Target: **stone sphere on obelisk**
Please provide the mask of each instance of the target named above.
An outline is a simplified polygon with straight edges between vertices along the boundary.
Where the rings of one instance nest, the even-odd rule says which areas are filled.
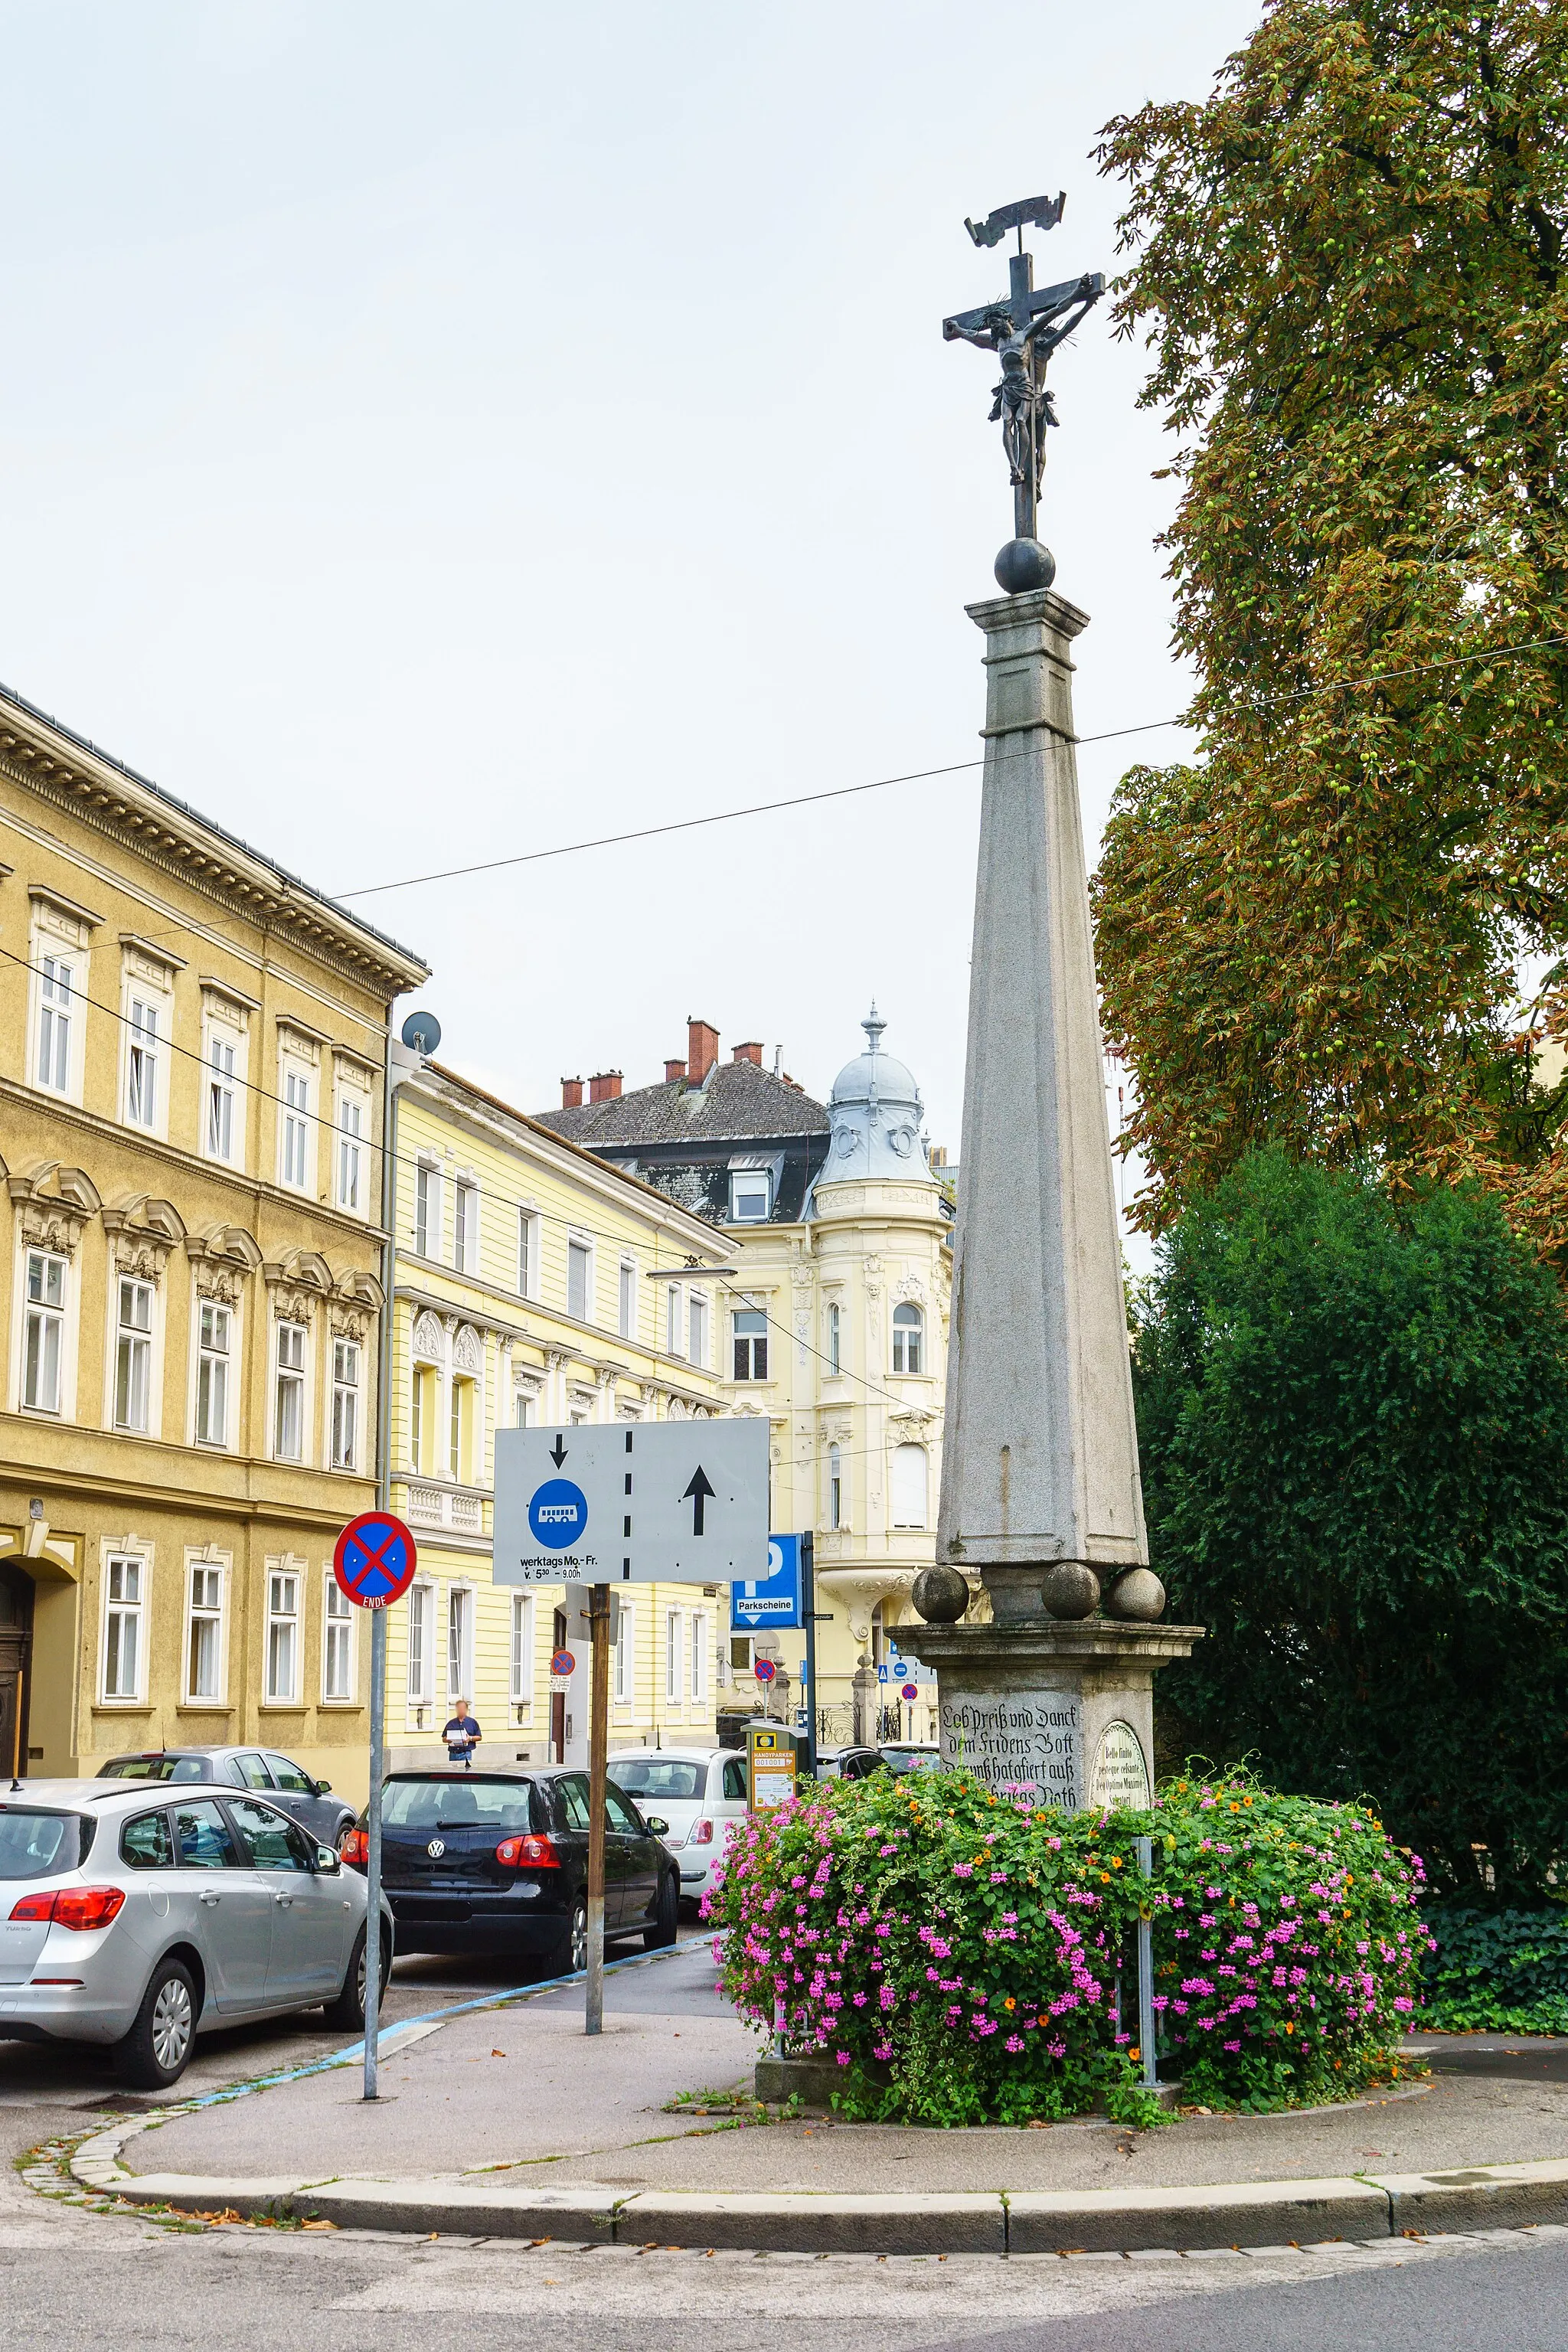
[[[1088,617],[1052,589],[1056,563],[1035,534],[1045,431],[1054,422],[1045,362],[1104,290],[1097,273],[1036,292],[1023,225],[1056,226],[1061,198],[1010,205],[969,231],[980,246],[1018,230],[1008,299],[946,320],[942,331],[1002,354],[991,419],[1001,422],[1014,492],[1015,534],[994,562],[1002,595],[966,607],[985,638],[984,755],[937,1567],[916,1581],[914,1603],[928,1621],[906,1643],[938,1673],[942,1754],[998,1785],[1031,1785],[1056,1806],[1147,1801],[1153,1781],[1152,1676],[1163,1663],[1189,1654],[1201,1629],[1163,1625],[1164,1592],[1148,1565],[1075,754],[1072,647]]]

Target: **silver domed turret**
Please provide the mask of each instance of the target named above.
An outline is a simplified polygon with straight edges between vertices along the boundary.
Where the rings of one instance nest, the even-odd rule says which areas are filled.
[[[816,1180],[817,1184],[867,1178],[931,1181],[921,1130],[923,1107],[917,1082],[906,1065],[879,1050],[885,1024],[874,1003],[863,1024],[868,1047],[839,1072],[827,1100],[832,1129],[829,1152]]]

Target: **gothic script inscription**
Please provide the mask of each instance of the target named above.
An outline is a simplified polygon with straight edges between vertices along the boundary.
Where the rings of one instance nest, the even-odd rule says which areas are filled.
[[[1040,1802],[1067,1811],[1079,1810],[1083,1801],[1083,1736],[1080,1701],[1068,1692],[966,1695],[944,1692],[941,1707],[941,1744],[944,1762],[963,1766],[996,1789],[1014,1784],[1037,1790]]]
[[[1151,1800],[1150,1778],[1142,1746],[1133,1727],[1118,1719],[1106,1727],[1099,1741],[1089,1778],[1088,1802],[1091,1808],[1147,1809]]]

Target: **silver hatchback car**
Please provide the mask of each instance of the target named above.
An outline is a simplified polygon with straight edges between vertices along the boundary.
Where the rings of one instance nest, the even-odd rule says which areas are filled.
[[[161,1788],[100,1779],[0,1784],[0,2039],[110,2044],[122,2080],[145,2088],[167,2087],[185,2069],[197,2032],[319,2004],[334,2030],[363,2031],[366,1882],[263,1798],[236,1790]],[[383,1960],[390,1959],[391,1922],[383,1918]]]

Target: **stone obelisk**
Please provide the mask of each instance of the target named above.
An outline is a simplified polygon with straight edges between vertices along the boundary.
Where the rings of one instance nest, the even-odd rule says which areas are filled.
[[[985,634],[986,722],[938,1558],[983,1575],[998,1621],[1040,1618],[1042,1570],[1078,1562],[1107,1580],[1147,1559],[1074,744],[1071,646],[1088,617],[1047,588],[970,605],[970,616]],[[1086,1579],[1055,1581],[1089,1607],[1100,1598]]]
[[[1148,1565],[1075,754],[1071,649],[1088,617],[1053,590],[1055,562],[1033,534],[1046,425],[1052,421],[1043,358],[1099,297],[1098,276],[1035,292],[1021,226],[1055,226],[1062,204],[1037,199],[969,226],[979,245],[1019,228],[1009,300],[946,320],[943,331],[1001,352],[1005,373],[994,398],[1013,474],[1016,535],[995,560],[1001,596],[966,608],[985,638],[986,715],[954,1281],[936,1567],[916,1581],[913,1601],[928,1622],[906,1645],[938,1670],[943,1754],[996,1782],[1027,1783],[1058,1806],[1147,1801],[1152,1780],[1152,1674],[1162,1663],[1188,1654],[1201,1630],[1160,1624],[1165,1594]],[[964,1622],[975,1575],[991,1599],[991,1622]]]

